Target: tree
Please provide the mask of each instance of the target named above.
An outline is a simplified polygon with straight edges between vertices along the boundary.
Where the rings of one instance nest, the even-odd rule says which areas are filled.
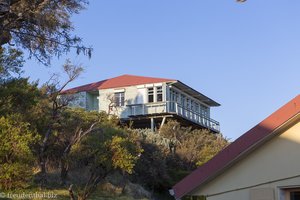
[[[96,188],[99,183],[109,174],[115,170],[120,170],[124,173],[128,173],[131,174],[138,159],[143,150],[141,149],[136,140],[122,130],[116,127],[114,128],[110,126],[104,127],[90,134],[86,137],[78,144],[73,147],[71,151],[70,158],[73,170],[80,169],[81,174],[79,178],[83,179],[79,182],[78,199],[83,200],[87,199]],[[69,188],[71,199],[75,199],[72,186]],[[84,174],[88,174],[85,177]]]
[[[45,133],[43,133],[43,138],[40,145],[39,154],[39,160],[41,180],[40,182],[43,187],[46,182],[46,162],[47,158],[46,151],[50,140],[57,126],[58,126],[62,123],[61,118],[61,114],[66,108],[68,104],[72,99],[72,95],[64,94],[66,95],[61,95],[61,93],[66,86],[71,82],[75,80],[82,73],[83,69],[81,66],[77,66],[72,64],[69,60],[63,65],[64,72],[67,74],[68,78],[62,85],[54,74],[46,84],[45,84],[43,88],[50,107],[50,109],[47,127]],[[46,106],[47,111],[48,110]]]
[[[0,85],[0,116],[7,115],[15,113],[19,113],[23,116],[23,120],[25,121],[29,119],[25,119],[32,110],[33,107],[37,104],[40,99],[40,92],[37,86],[37,83],[30,83],[27,78],[20,78],[18,79],[13,79],[7,80],[1,84]]]
[[[70,19],[71,16],[80,12],[88,4],[87,0],[38,0],[34,1],[30,0],[0,0],[0,49],[5,45],[16,45],[29,51],[30,55],[35,57],[39,61],[45,64],[49,64],[50,60],[53,55],[58,56],[70,51],[70,48],[76,48],[78,53],[83,52],[90,56],[92,49],[81,45],[81,38],[72,35],[73,28]]]
[[[29,124],[18,120],[18,115],[13,115],[6,117],[0,117],[0,189],[8,190],[9,189],[24,187],[28,184],[29,180],[33,174],[32,166],[33,168],[34,158],[30,146],[36,142],[37,142],[38,138],[37,134],[33,132],[28,128]]]
[[[17,76],[17,78],[21,74],[24,61],[23,59],[22,52],[19,50],[13,48],[7,47],[9,48],[0,48],[0,84],[4,82],[5,80],[10,79]]]
[[[206,129],[197,129],[193,130],[189,128],[180,127],[179,123],[175,121],[169,121],[160,131],[161,135],[168,138],[172,139],[173,143],[172,144],[175,149],[175,154],[184,162],[184,166],[185,170],[193,170],[197,166],[204,164],[206,162],[222,149],[226,147],[228,143],[227,139],[220,134],[215,134]]]
[[[73,146],[76,145],[89,134],[98,129],[102,118],[102,113],[94,112],[89,112],[82,109],[66,109],[62,114],[61,119],[64,123],[61,124],[57,129],[57,138],[56,140],[58,144],[60,151],[58,152],[59,156],[60,170],[61,178],[61,182],[64,186],[68,175],[69,167],[69,163],[68,161],[69,155]]]
[[[140,158],[137,162],[135,167],[133,175],[130,177],[134,180],[132,181],[138,182],[152,191],[162,191],[167,190],[170,185],[168,185],[169,180],[170,178],[167,171],[168,167],[166,161],[166,154],[160,149],[158,145],[144,141],[141,144],[144,151],[143,152]]]

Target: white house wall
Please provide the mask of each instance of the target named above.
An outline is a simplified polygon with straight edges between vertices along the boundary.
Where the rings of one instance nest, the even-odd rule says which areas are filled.
[[[99,106],[99,111],[102,111],[109,112],[109,106],[110,102],[109,97],[113,97],[114,93],[122,91],[124,91],[125,104],[125,106],[121,107],[113,108],[109,113],[117,115],[121,118],[127,118],[131,113],[130,109],[126,105],[135,104],[144,104],[148,102],[147,89],[147,88],[152,87],[162,86],[163,94],[163,99],[166,99],[166,83],[156,83],[154,84],[149,84],[133,86],[124,87],[120,88],[104,89],[99,90],[99,101],[98,108]]]
[[[124,95],[125,101],[125,106],[113,108],[114,109],[110,111],[111,114],[114,114],[120,117],[121,118],[126,118],[130,113],[129,114],[129,109],[126,105],[129,104],[134,104],[134,102],[138,101],[140,102],[144,99],[140,96],[137,95],[142,95],[142,94],[138,92],[141,92],[141,89],[139,89],[135,86],[132,86],[128,87],[121,88],[107,89],[103,89],[99,90],[99,110],[102,111],[109,112],[109,105],[111,103],[111,99],[110,101],[109,98],[113,98],[115,92],[124,91]]]
[[[115,89],[103,89],[99,90],[99,111],[104,111],[108,113],[117,115],[121,117],[122,117],[127,114],[123,113],[126,112],[126,107],[118,107],[117,109],[109,110],[110,103],[112,103],[115,91]],[[130,93],[132,93],[132,88],[124,88],[125,96],[125,100],[128,98]]]
[[[147,95],[146,97],[147,93],[147,89],[145,88],[137,88],[137,95],[136,95],[134,103],[137,104],[144,104],[146,101]]]
[[[270,189],[274,192],[274,197],[261,197],[260,200],[284,200],[280,198],[280,188],[285,187],[291,187],[300,186],[300,177],[294,177],[300,175],[300,124],[299,122],[294,125],[259,148],[217,177],[213,180],[202,187],[197,189],[189,195],[196,195],[194,196],[208,195],[207,200],[236,200],[234,199],[254,200],[250,198],[251,191],[258,188],[267,190]]]

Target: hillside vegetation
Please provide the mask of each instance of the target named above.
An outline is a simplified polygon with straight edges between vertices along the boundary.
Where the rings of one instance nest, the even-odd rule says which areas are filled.
[[[147,129],[134,129],[130,127],[120,125],[118,117],[102,112],[94,112],[81,109],[67,107],[68,103],[73,99],[73,95],[60,95],[63,89],[80,75],[82,68],[74,65],[67,61],[63,68],[68,79],[62,83],[53,75],[48,82],[39,86],[38,82],[32,83],[26,78],[19,76],[14,76],[10,73],[21,73],[18,66],[22,64],[21,54],[14,54],[2,51],[2,58],[14,58],[13,67],[7,68],[0,78],[0,191],[8,193],[53,191],[60,194],[59,198],[77,200],[95,199],[169,199],[168,190],[178,181],[197,167],[205,163],[214,155],[229,143],[221,134],[214,134],[206,130],[194,130],[180,126],[178,122],[169,120],[158,132],[152,132]],[[0,59],[0,67],[8,63]]]
[[[220,134],[216,135],[211,133],[207,130],[193,130],[181,127],[176,121],[170,121],[158,132],[152,132],[147,129],[133,129],[129,127],[121,127],[117,118],[104,113],[88,112],[84,110],[65,107],[59,110],[54,119],[53,116],[52,103],[42,89],[24,79],[10,80],[1,86],[7,96],[1,95],[0,101],[10,106],[1,107],[0,128],[0,191],[54,191],[60,194],[60,199],[124,199],[155,199],[158,195],[160,199],[168,199],[167,194],[168,189],[174,184],[198,166],[203,164],[219,151],[227,145],[227,141]],[[22,88],[14,88],[14,81],[28,83],[23,85],[26,92],[19,92]],[[19,104],[15,103],[21,98],[25,102]],[[14,90],[18,90],[18,94],[14,94]]]

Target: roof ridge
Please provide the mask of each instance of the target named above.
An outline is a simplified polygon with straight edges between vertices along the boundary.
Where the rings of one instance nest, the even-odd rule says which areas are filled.
[[[146,78],[161,79],[175,80],[177,79],[168,78],[156,77],[150,76],[138,75],[128,74],[124,74],[119,76],[113,77],[111,79],[120,77],[125,76],[137,77]]]

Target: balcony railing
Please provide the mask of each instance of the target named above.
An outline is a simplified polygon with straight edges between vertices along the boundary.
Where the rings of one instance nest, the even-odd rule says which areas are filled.
[[[219,122],[216,121],[206,116],[200,114],[200,113],[184,107],[180,104],[176,102],[168,101],[164,102],[160,102],[141,104],[133,104],[127,105],[130,111],[129,112],[131,116],[147,115],[151,114],[155,114],[168,113],[175,114],[191,121],[216,132],[220,132],[220,127]]]

